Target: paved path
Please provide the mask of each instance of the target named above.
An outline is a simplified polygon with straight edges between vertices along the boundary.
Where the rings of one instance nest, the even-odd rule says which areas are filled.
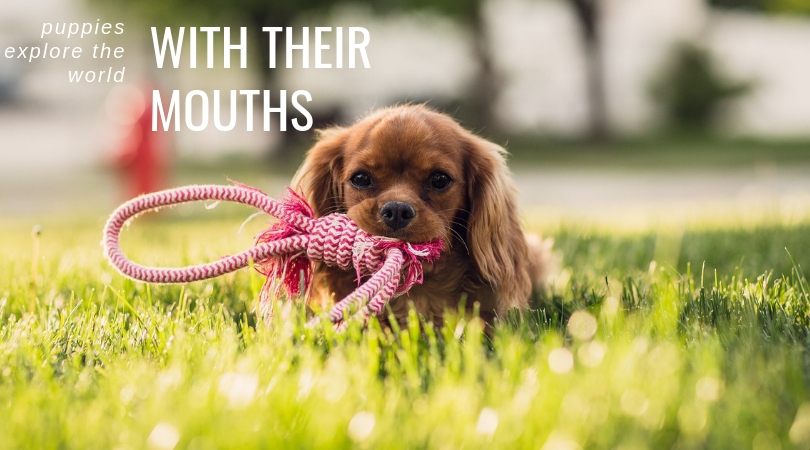
[[[575,213],[597,212],[624,207],[647,208],[654,210],[665,209],[673,205],[695,204],[780,202],[810,198],[810,165],[793,167],[764,166],[725,171],[721,170],[690,170],[682,168],[668,170],[656,169],[645,171],[634,171],[582,169],[571,168],[551,169],[517,170],[515,174],[516,181],[522,192],[522,204],[527,207],[545,206]]]
[[[723,206],[739,209],[762,207],[810,209],[810,165],[794,167],[764,167],[725,171],[691,170],[686,169],[634,171],[557,168],[517,169],[514,176],[521,192],[520,203],[522,209],[531,213],[594,218],[644,213],[664,215],[695,208],[722,212]],[[105,214],[122,199],[112,173],[74,168],[69,170],[29,171],[11,173],[0,171],[0,217],[24,217],[82,213]],[[289,180],[281,177],[254,177],[245,181],[253,183],[269,192],[280,192]],[[227,182],[224,174],[220,176],[207,175],[204,179],[192,179],[187,176],[174,180],[179,184],[198,182]]]

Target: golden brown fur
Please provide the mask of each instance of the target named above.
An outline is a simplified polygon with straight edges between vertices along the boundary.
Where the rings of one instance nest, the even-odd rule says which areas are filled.
[[[408,294],[392,300],[390,306],[399,322],[407,316],[409,303],[413,303],[418,313],[440,325],[445,308],[457,308],[460,300],[466,296],[468,308],[478,302],[482,318],[489,322],[512,308],[526,309],[533,280],[542,275],[542,261],[534,261],[518,221],[515,187],[505,162],[506,150],[471,133],[447,116],[420,105],[406,105],[379,110],[349,127],[323,130],[295,177],[293,185],[302,191],[319,216],[336,212],[347,213],[367,233],[399,238],[411,242],[423,242],[439,237],[445,242],[445,250],[433,267],[425,267],[425,283],[413,287]],[[316,267],[315,296],[340,299],[357,287],[354,273],[321,265]]]

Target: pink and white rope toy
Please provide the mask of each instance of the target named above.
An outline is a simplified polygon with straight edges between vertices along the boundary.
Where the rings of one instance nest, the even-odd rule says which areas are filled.
[[[260,295],[261,310],[269,312],[272,301],[269,294],[284,290],[289,298],[309,294],[312,275],[312,262],[318,261],[347,270],[353,267],[357,274],[358,288],[333,306],[328,318],[340,330],[346,326],[346,312],[356,305],[362,306],[354,316],[364,321],[371,315],[379,315],[391,299],[407,292],[412,286],[423,282],[422,261],[431,263],[437,259],[443,248],[441,240],[437,239],[426,243],[414,244],[391,238],[370,235],[362,230],[344,213],[315,218],[311,208],[302,197],[291,190],[282,203],[255,188],[237,183],[233,186],[207,185],[182,187],[139,196],[119,206],[105,223],[103,239],[104,254],[113,266],[130,279],[152,283],[185,283],[213,278],[242,268],[253,262],[256,269],[267,277]],[[136,215],[163,207],[202,200],[230,201],[252,206],[280,220],[256,237],[255,246],[238,254],[227,256],[210,263],[178,268],[146,267],[133,262],[124,255],[119,246],[119,235],[123,226]],[[317,322],[320,317],[314,317],[309,324]]]

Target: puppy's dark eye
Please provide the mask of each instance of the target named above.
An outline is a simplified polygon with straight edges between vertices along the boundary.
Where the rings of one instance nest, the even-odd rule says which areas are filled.
[[[364,172],[358,172],[351,177],[350,181],[353,186],[359,189],[364,189],[370,187],[372,183],[370,175]]]
[[[446,188],[451,184],[452,180],[447,174],[440,172],[435,172],[430,176],[428,184],[431,189],[438,190],[442,190]]]

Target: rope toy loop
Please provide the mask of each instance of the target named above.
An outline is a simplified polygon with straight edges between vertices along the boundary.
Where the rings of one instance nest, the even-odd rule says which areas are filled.
[[[307,298],[311,290],[312,262],[317,261],[346,270],[355,269],[359,287],[333,306],[328,317],[338,330],[344,330],[348,324],[346,315],[351,308],[361,305],[354,317],[365,323],[369,316],[381,314],[390,300],[407,292],[413,285],[422,283],[424,278],[422,262],[435,262],[443,248],[442,240],[437,239],[424,243],[414,244],[391,238],[369,235],[345,214],[333,214],[318,218],[302,196],[288,188],[288,194],[281,202],[250,186],[234,182],[233,186],[209,185],[195,185],[161,191],[140,196],[125,202],[112,213],[104,227],[102,245],[108,261],[124,276],[149,283],[186,283],[214,278],[246,267],[253,261],[255,269],[266,278],[259,297],[261,310],[271,314],[272,295],[278,297],[283,291],[289,299],[301,295]],[[119,235],[126,223],[139,214],[163,207],[204,200],[227,201],[253,206],[279,220],[257,236],[252,248],[208,263],[179,268],[147,267],[128,260],[119,247]],[[313,325],[320,320],[316,316],[307,325]],[[365,277],[370,277],[363,284],[359,282]]]

